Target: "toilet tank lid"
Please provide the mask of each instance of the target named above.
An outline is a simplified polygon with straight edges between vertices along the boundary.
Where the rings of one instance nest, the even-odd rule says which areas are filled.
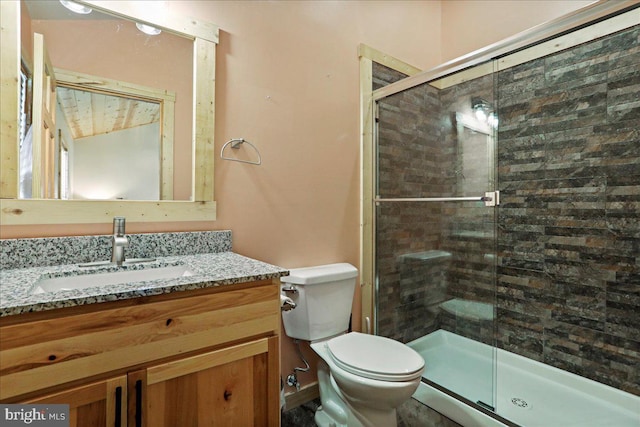
[[[307,285],[323,283],[353,278],[357,277],[358,271],[353,265],[346,263],[331,264],[302,268],[290,269],[289,276],[285,276],[281,278],[281,282],[294,284]]]

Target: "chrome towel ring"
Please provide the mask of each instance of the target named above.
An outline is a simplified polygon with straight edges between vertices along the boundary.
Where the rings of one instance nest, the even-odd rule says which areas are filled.
[[[221,159],[256,165],[261,165],[261,157],[259,152],[257,148],[252,143],[248,141],[243,138],[234,138],[225,143],[222,148],[220,155]],[[229,157],[225,157],[224,152],[226,147],[230,145],[232,149],[239,149],[241,144],[245,143],[252,147],[258,157],[257,161],[246,160]]]

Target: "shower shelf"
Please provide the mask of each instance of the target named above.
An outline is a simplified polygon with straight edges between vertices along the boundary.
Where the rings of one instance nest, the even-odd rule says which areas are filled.
[[[420,252],[405,254],[399,256],[399,260],[406,260],[427,262],[431,261],[440,260],[452,257],[452,253],[440,250],[429,250]]]
[[[454,298],[440,304],[440,307],[444,310],[456,316],[472,320],[480,321],[485,320],[494,320],[494,305],[492,304],[462,299]]]

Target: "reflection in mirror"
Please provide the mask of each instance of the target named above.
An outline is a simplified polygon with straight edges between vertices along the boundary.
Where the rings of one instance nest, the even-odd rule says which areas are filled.
[[[57,1],[39,1],[25,0],[22,9],[22,64],[27,81],[39,81],[37,35],[42,34],[42,50],[55,72],[55,87],[50,98],[55,100],[55,109],[41,130],[37,125],[41,121],[37,96],[49,96],[47,91],[33,92],[34,100],[24,97],[24,133],[21,143],[21,198],[62,198],[60,168],[60,145],[53,137],[61,131],[67,141],[69,186],[68,199],[191,200],[192,107],[193,41],[167,32],[149,32],[146,27],[94,10],[87,14],[78,14],[68,11]],[[31,159],[32,167],[24,158],[25,154]],[[28,135],[33,141],[24,141]],[[32,153],[27,152],[31,142]],[[35,125],[34,133],[28,130]]]
[[[71,186],[69,172],[69,153],[68,146],[60,129],[58,136],[58,142],[59,154],[56,171],[56,174],[58,178],[58,197],[64,200],[69,199],[70,188]]]
[[[154,124],[158,124],[161,112],[159,103],[103,93],[61,86],[59,82],[57,89],[58,111],[64,117],[57,116],[67,125],[69,133],[75,140],[103,134],[111,134],[134,127]]]
[[[128,20],[94,19],[87,25],[63,10],[63,19],[42,19],[35,13],[31,16],[24,0],[0,0],[0,61],[2,92],[0,103],[1,154],[0,159],[0,221],[3,226],[40,224],[81,224],[110,223],[113,216],[125,216],[133,222],[213,221],[216,217],[216,203],[214,199],[214,138],[215,60],[219,29],[214,24],[175,13],[167,2],[77,0],[94,10],[85,17],[95,17],[99,11]],[[27,133],[20,130],[21,123],[31,125],[33,115],[32,104],[20,102],[34,91],[28,78],[33,72],[34,31],[45,34],[47,43],[53,45],[62,40],[62,49],[49,52],[52,60],[46,67],[51,85],[41,88],[48,95],[42,99],[55,100],[58,69],[73,70],[93,76],[101,76],[96,86],[107,79],[166,90],[175,94],[175,119],[170,124],[164,119],[168,103],[163,101],[161,125],[164,135],[174,134],[173,162],[166,162],[165,139],[163,135],[161,191],[173,184],[173,200],[148,201],[142,200],[67,200],[44,198],[62,195],[65,149],[55,152],[53,143],[48,144],[46,153],[38,152],[41,157],[58,165],[53,179],[46,183],[46,195],[28,199],[19,198],[19,137]],[[32,131],[38,129],[52,142],[58,133],[54,126],[44,126],[52,121],[39,120],[42,126],[30,126]],[[161,30],[161,34],[152,36],[141,33],[131,21],[152,26]],[[184,48],[167,51],[163,37],[168,35]],[[119,56],[108,55],[104,45],[120,42]],[[112,23],[112,34],[100,36],[92,33]],[[66,21],[62,31],[47,33],[49,25]],[[174,183],[166,181],[165,166],[171,163]],[[57,6],[57,1],[40,1],[36,4]],[[38,165],[34,177],[43,178]],[[185,91],[172,85],[187,84]],[[78,34],[74,28],[77,24],[84,28]],[[120,40],[127,34],[134,39]],[[158,14],[158,7],[168,13]],[[114,74],[125,71],[128,76]],[[20,120],[21,115],[31,121]]]
[[[458,112],[455,116],[457,139],[455,173],[459,196],[475,196],[495,188],[494,176],[495,128],[484,118],[477,115],[469,115]]]
[[[446,196],[457,197],[482,197],[484,193],[495,189],[495,151],[497,136],[498,117],[494,99],[493,63],[491,61],[473,68],[461,71],[427,82],[426,89],[430,97],[430,111],[439,127],[442,140],[434,145],[440,155],[439,161],[449,164],[448,172],[441,178],[446,183],[445,187],[450,191]]]
[[[113,199],[158,200],[160,196],[160,142],[160,107],[159,103],[64,87],[57,87],[58,110],[56,114],[58,127],[61,134],[67,136],[69,157],[68,170],[70,199]]]

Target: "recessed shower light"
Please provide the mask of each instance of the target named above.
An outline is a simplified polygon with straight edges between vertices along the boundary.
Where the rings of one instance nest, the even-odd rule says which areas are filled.
[[[88,14],[92,12],[92,9],[88,7],[75,2],[70,0],[60,0],[60,3],[66,8],[71,11],[75,13],[82,14]]]
[[[148,25],[140,23],[136,23],[136,27],[142,32],[149,35],[157,35],[161,33],[161,30],[155,27]]]

